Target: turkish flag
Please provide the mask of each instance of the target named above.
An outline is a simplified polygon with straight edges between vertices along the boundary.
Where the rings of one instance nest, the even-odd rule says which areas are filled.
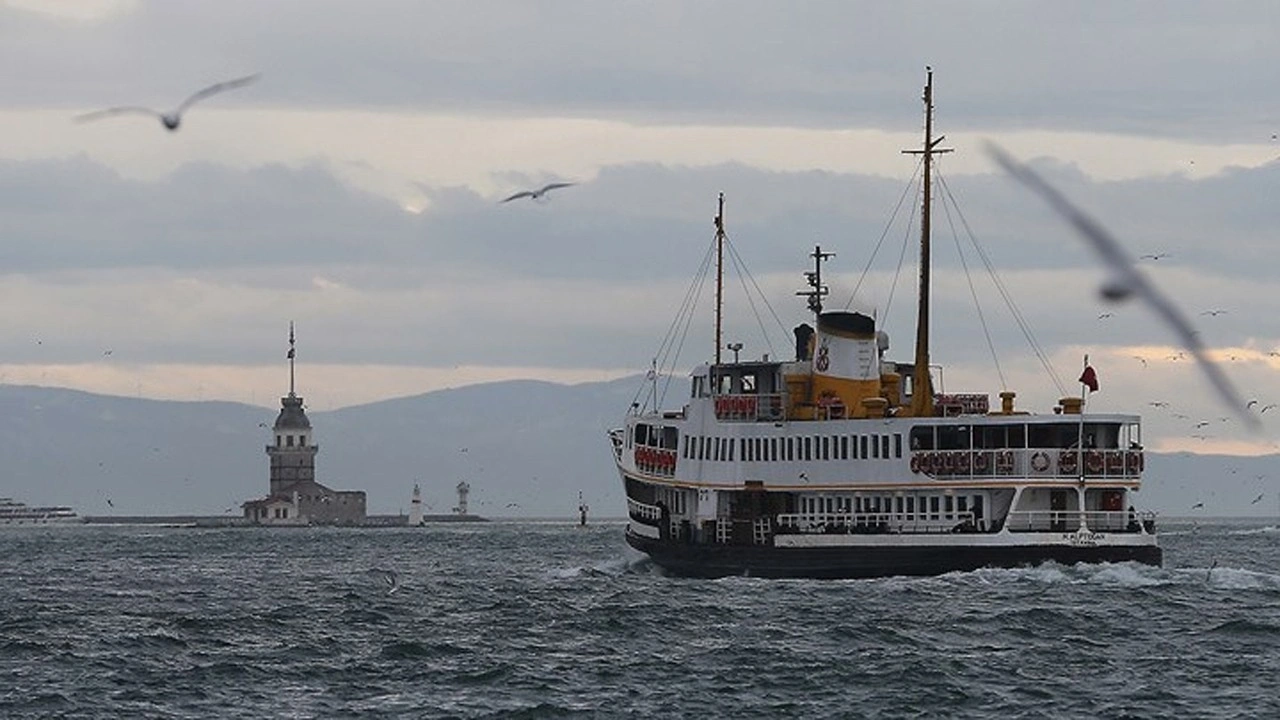
[[[1079,378],[1079,382],[1088,387],[1091,392],[1096,392],[1099,388],[1099,384],[1095,370],[1090,366],[1087,365]]]

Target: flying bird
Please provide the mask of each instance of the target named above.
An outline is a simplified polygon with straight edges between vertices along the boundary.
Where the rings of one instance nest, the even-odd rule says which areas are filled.
[[[1209,310],[1203,311],[1199,314],[1205,316],[1215,316],[1228,313],[1228,311],[1224,309],[1213,309]]]
[[[214,84],[193,94],[171,111],[163,112],[140,106],[128,106],[114,107],[81,115],[74,118],[78,122],[87,122],[123,114],[140,114],[158,117],[165,128],[170,131],[176,131],[180,126],[183,113],[197,102],[216,94],[248,85],[259,78],[259,73]]]
[[[1114,313],[1105,312],[1098,315],[1098,319],[1108,319],[1114,317]]]
[[[1134,264],[1117,239],[1032,170],[992,143],[987,143],[987,153],[1012,177],[1046,201],[1055,212],[1065,219],[1087,240],[1109,269],[1112,278],[1099,289],[1104,298],[1111,301],[1120,301],[1136,296],[1142,299],[1174,332],[1197,361],[1201,369],[1221,399],[1253,430],[1258,430],[1262,423],[1245,409],[1243,401],[1228,377],[1208,355],[1207,349],[1195,330],[1175,305],[1156,288]]]
[[[573,186],[576,183],[550,183],[537,190],[527,190],[516,193],[500,201],[500,204],[527,197],[535,201],[543,199],[550,191],[557,189]]]
[[[1250,504],[1256,504],[1261,501],[1264,497],[1265,494],[1259,494],[1256,498],[1252,500]]]
[[[1258,403],[1258,400],[1254,399],[1250,399],[1246,404],[1246,408],[1250,408],[1254,405]]]
[[[1260,414],[1264,413],[1271,409],[1273,409],[1278,406],[1275,404],[1267,404],[1262,407],[1259,411]]]
[[[1205,506],[1203,502],[1199,502],[1191,506],[1191,509],[1201,509]]]
[[[1167,257],[1171,254],[1166,252],[1160,252],[1162,253],[1147,254],[1141,255],[1139,259],[1144,260],[1151,260],[1155,261],[1165,257]]]
[[[1144,368],[1148,366],[1148,361],[1144,357],[1135,355],[1133,358],[1138,360],[1143,364]]]

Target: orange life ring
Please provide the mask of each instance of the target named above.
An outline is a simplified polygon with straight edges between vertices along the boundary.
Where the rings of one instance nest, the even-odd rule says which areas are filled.
[[[1031,456],[1030,463],[1031,469],[1036,472],[1045,472],[1049,467],[1050,461],[1048,455],[1041,451],[1037,451]]]

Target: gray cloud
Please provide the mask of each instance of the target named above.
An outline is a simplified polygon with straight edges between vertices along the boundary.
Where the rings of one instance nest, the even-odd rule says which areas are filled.
[[[254,69],[267,73],[261,86],[217,100],[228,106],[401,108],[625,117],[649,121],[848,126],[917,123],[915,97],[926,63],[939,70],[939,98],[952,127],[1085,129],[1230,142],[1264,142],[1276,129],[1277,101],[1265,91],[1280,80],[1274,37],[1280,22],[1280,6],[1267,2],[1078,5],[1049,2],[928,3],[763,2],[529,3],[498,1],[442,4],[387,0],[356,5],[330,0],[261,3],[230,0],[218,3],[144,2],[132,13],[79,23],[0,6],[0,101],[11,106],[85,107],[126,102],[168,104],[203,83]]]

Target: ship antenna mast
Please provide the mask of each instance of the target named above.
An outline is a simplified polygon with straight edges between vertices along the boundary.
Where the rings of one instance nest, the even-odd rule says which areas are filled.
[[[723,307],[723,247],[726,236],[723,223],[724,195],[721,191],[718,200],[718,211],[714,221],[716,229],[716,298],[715,321],[715,345],[714,364],[718,367],[721,363],[722,327]]]
[[[916,417],[931,416],[934,410],[933,391],[929,370],[929,321],[930,293],[931,177],[932,155],[952,152],[951,148],[936,148],[946,136],[932,137],[933,94],[932,89],[932,68],[927,66],[927,80],[923,96],[925,111],[924,143],[921,150],[903,150],[907,154],[923,154],[923,191],[920,250],[917,332],[912,383],[911,415]]]
[[[835,253],[823,252],[820,245],[816,245],[814,252],[809,255],[814,259],[814,271],[803,273],[810,288],[809,290],[796,291],[795,295],[808,297],[808,309],[814,313],[815,317],[821,314],[823,307],[822,298],[829,294],[829,288],[823,284],[821,273],[822,262],[834,257]]]

